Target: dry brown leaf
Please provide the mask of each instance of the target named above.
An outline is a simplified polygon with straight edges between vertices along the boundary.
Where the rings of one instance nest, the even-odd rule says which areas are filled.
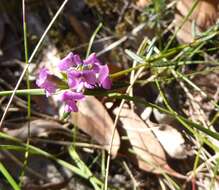
[[[38,120],[31,121],[30,124],[30,137],[36,137],[48,135],[48,134],[50,131],[54,131],[54,129],[60,129],[65,130],[70,133],[72,131],[69,131],[65,128],[61,127],[63,126],[57,122],[49,120],[47,121],[48,120],[36,119]],[[11,136],[15,137],[21,140],[26,140],[28,137],[28,132],[27,128],[28,124],[26,123],[18,129],[5,129],[5,132]]]
[[[145,8],[147,6],[151,3],[151,0],[138,0],[136,4],[137,6],[137,7],[141,8]]]
[[[189,18],[177,34],[177,38],[178,38],[180,42],[187,43],[191,43],[194,39],[194,38],[192,34],[193,22],[195,23],[195,30],[196,32],[200,32],[204,31],[210,27],[211,26],[215,24],[218,17],[218,9],[219,1],[217,0],[199,0],[197,5],[193,12]],[[175,15],[175,19],[174,23],[176,28],[180,27],[185,17],[189,12],[194,2],[195,1],[189,0],[179,0],[177,4],[177,12]]]
[[[165,124],[157,124],[147,120],[146,123],[147,123],[149,127],[153,127],[154,128],[153,132],[160,143],[164,149],[171,158],[180,159],[184,159],[191,154],[191,152],[186,145],[185,141],[181,133],[174,128],[173,126]]]
[[[131,145],[132,145],[133,149],[136,154],[139,168],[145,171],[161,174],[162,170],[166,172],[175,176],[182,176],[176,172],[172,169],[170,167],[167,162],[164,150],[163,149],[158,141],[152,132],[147,126],[140,118],[138,115],[128,108],[123,107],[120,114],[120,121],[123,127],[126,131],[127,135]],[[115,114],[118,114],[119,109],[117,107],[114,111]]]
[[[185,22],[182,28],[178,31],[176,36],[177,36],[178,41],[181,43],[192,43],[190,42],[194,41],[194,37],[192,33],[192,24],[189,20],[188,22]],[[176,14],[175,17],[175,25],[177,29],[178,27],[182,25],[181,24],[183,21],[183,17],[178,14]]]
[[[87,96],[84,101],[79,102],[78,107],[80,111],[76,113],[72,113],[71,116],[72,122],[77,126],[83,131],[89,135],[89,136],[100,144],[104,146],[106,149],[109,148],[111,138],[113,131],[113,122],[106,109],[105,108],[95,97]],[[114,158],[117,154],[118,150],[120,146],[120,139],[118,131],[116,130],[115,132],[112,149],[112,155]]]

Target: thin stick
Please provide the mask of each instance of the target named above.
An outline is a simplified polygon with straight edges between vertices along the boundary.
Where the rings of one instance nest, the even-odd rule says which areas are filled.
[[[37,52],[37,51],[41,45],[45,37],[50,29],[61,12],[65,6],[68,1],[69,0],[65,0],[62,4],[57,12],[46,29],[43,34],[39,41],[30,57],[29,61],[27,62],[30,63],[31,63],[33,59]],[[9,108],[12,102],[17,90],[18,89],[21,82],[29,66],[29,64],[26,64],[26,65],[16,85],[11,96],[4,112],[0,122],[0,129],[2,126],[3,122],[5,118]]]
[[[114,121],[113,127],[113,131],[110,141],[110,146],[108,151],[106,167],[105,179],[104,186],[104,190],[107,190],[108,186],[108,180],[109,170],[111,154],[113,143],[114,138],[116,130],[116,128],[119,118],[121,112],[124,104],[126,100],[124,99],[123,98],[119,106],[118,113],[116,116],[115,120]],[[130,84],[126,91],[127,95],[129,93],[133,86],[136,80],[137,80],[143,69],[141,68],[140,68],[134,77],[132,81],[130,81]],[[144,47],[143,44],[147,42],[144,40],[140,46],[139,51],[138,49],[138,53],[141,52]]]

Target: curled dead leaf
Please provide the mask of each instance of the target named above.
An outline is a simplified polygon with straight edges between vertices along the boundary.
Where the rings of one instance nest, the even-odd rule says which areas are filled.
[[[130,143],[136,155],[137,163],[140,169],[144,170],[145,171],[159,174],[163,172],[166,172],[170,174],[175,176],[182,177],[182,175],[173,170],[168,164],[166,158],[165,153],[163,149],[158,141],[152,132],[150,128],[148,128],[146,124],[142,121],[138,115],[128,108],[124,107],[123,107],[121,111],[119,119],[123,128],[124,128],[127,135]],[[118,114],[119,110],[117,107],[114,111],[115,114]]]
[[[106,109],[105,108],[95,97],[87,96],[84,101],[79,102],[78,106],[79,110],[79,112],[71,114],[71,120],[73,124],[77,126],[84,132],[89,135],[89,136],[100,144],[104,146],[104,148],[108,149],[110,144],[111,137],[113,133],[113,122]],[[116,129],[113,141],[112,150],[111,152],[113,157],[116,157],[118,150],[120,146],[120,139],[118,131]]]
[[[206,30],[211,26],[215,24],[218,18],[218,9],[219,1],[217,0],[198,0],[198,2],[193,12],[189,18],[182,27],[177,33],[177,37],[180,42],[185,43],[189,43],[193,41],[194,37],[192,33],[193,29],[194,28],[196,32],[201,32]],[[179,28],[182,24],[185,17],[186,16],[187,16],[195,1],[189,0],[179,0],[177,4],[177,12],[175,15],[175,19],[174,23],[176,28]],[[194,23],[196,25],[193,25],[193,21]]]

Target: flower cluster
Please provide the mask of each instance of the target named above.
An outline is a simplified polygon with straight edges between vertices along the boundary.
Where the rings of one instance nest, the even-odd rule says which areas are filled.
[[[80,100],[84,99],[84,93],[83,95],[85,89],[92,89],[98,86],[107,89],[111,88],[112,83],[109,77],[109,69],[107,65],[102,65],[99,59],[97,58],[95,53],[91,54],[87,59],[81,60],[80,56],[71,52],[64,58],[59,62],[57,66],[59,70],[67,81],[66,81],[68,85],[68,89],[62,90],[61,80],[49,72],[49,70],[45,68],[41,68],[38,78],[36,82],[37,86],[45,90],[47,97],[53,94],[59,89],[61,90],[60,96],[60,100],[64,102],[66,106],[65,107],[65,112],[70,112],[72,111],[77,112],[78,110],[76,103]]]

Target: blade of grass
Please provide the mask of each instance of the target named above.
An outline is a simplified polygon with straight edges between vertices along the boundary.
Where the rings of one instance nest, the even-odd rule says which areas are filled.
[[[38,154],[50,159],[54,160],[56,162],[60,165],[68,169],[79,176],[90,181],[91,176],[89,172],[73,165],[63,160],[58,158],[51,154],[39,148],[32,145],[28,145],[24,143],[20,140],[16,138],[6,134],[2,132],[0,132],[0,138],[7,139],[19,144],[24,150],[29,146],[30,153]],[[103,183],[97,178],[93,175],[92,176],[92,182],[95,181],[95,183],[101,186],[103,186]],[[19,148],[18,149],[19,151],[22,150],[22,148]],[[15,149],[15,147],[10,147],[13,148]],[[83,167],[81,165],[79,166]],[[81,164],[83,163],[79,163]]]
[[[27,166],[28,162],[29,152],[28,146],[30,142],[30,128],[31,110],[31,95],[29,94],[27,94],[27,121],[28,119],[27,126],[27,141],[26,139],[27,148],[25,152],[24,159],[23,167],[21,171],[20,177],[20,181],[19,185],[21,188],[22,184],[22,178],[23,178],[25,174],[25,170]],[[25,0],[22,0],[22,4],[23,22],[23,34],[24,42],[25,58],[25,62],[28,66],[29,63],[28,58],[28,52],[27,35],[27,28],[26,17]],[[28,91],[30,89],[29,72],[27,69],[26,76],[26,81]]]
[[[42,43],[45,37],[52,26],[61,12],[64,8],[68,0],[65,0],[60,7],[53,18],[48,26],[41,37],[34,50],[29,59],[29,63],[31,63]],[[8,110],[18,89],[23,78],[29,66],[29,64],[26,64],[25,68],[24,68],[18,81],[8,102],[8,103],[2,116],[0,122],[0,127],[1,129],[4,120],[6,116]]]
[[[181,45],[175,48],[173,48],[167,51],[162,53],[159,55],[151,56],[153,57],[145,60],[144,59],[145,63],[137,65],[136,67],[130,68],[116,73],[111,75],[111,78],[116,78],[127,74],[142,67],[148,68],[148,63],[157,61],[158,60],[163,58],[167,58],[174,55],[179,52],[183,49],[187,47],[192,47],[198,45],[202,40],[202,38],[199,38],[201,39],[195,41],[191,44],[189,44]],[[11,95],[11,96],[10,100],[15,94],[18,95],[23,95],[27,94],[34,95],[43,95],[45,94],[43,90],[41,89],[30,89],[29,91],[25,89],[26,90],[17,90],[17,88],[16,88],[12,91],[2,91],[0,92],[0,96],[6,96]],[[173,63],[169,64],[164,64],[163,66],[172,66],[176,65],[176,63]],[[213,37],[219,33],[218,30],[211,35],[211,37]],[[151,63],[151,67],[156,66],[158,67],[162,65],[156,63],[154,65],[152,64]],[[32,62],[30,61],[33,56],[30,57],[29,62]],[[132,58],[137,57],[137,55],[133,56],[135,57],[132,56]],[[137,59],[142,59],[141,57]],[[132,51],[132,55],[134,54]],[[32,54],[32,55],[36,55],[34,54],[36,53]],[[50,25],[49,29],[51,27]],[[46,36],[44,35],[43,35],[44,37]],[[17,84],[18,86],[20,85],[18,84]],[[26,67],[25,68],[26,70]],[[3,118],[2,119],[3,121]]]
[[[16,181],[14,179],[7,170],[4,165],[0,162],[0,171],[7,180],[8,182],[14,190],[20,190],[20,188]]]
[[[101,190],[101,187],[98,186],[103,184],[98,180],[94,176],[90,170],[87,166],[80,158],[78,154],[75,149],[75,147],[71,146],[68,148],[69,154],[71,157],[75,162],[78,167],[82,171],[87,175],[90,182],[93,186],[95,190]]]
[[[90,39],[89,44],[87,49],[86,58],[88,57],[91,51],[92,46],[95,38],[98,32],[99,32],[103,25],[104,24],[100,23],[94,32]]]
[[[199,1],[200,0],[195,0],[197,1],[193,2],[192,6],[189,11],[188,13],[183,20],[183,21],[179,27],[178,27],[173,35],[167,44],[165,48],[165,50],[169,49],[170,45],[171,45],[177,34],[182,28],[193,12],[197,5]]]
[[[201,89],[195,84],[191,81],[185,76],[179,72],[177,70],[176,72],[180,77],[182,79],[188,84],[201,94],[202,96],[209,99],[209,100],[213,100],[210,102],[216,107],[217,107],[218,110],[219,108],[219,107],[215,101],[210,97]]]
[[[103,92],[98,91],[98,93],[86,93],[86,95],[105,96],[106,96],[111,99],[124,99],[128,101],[132,101],[146,106],[147,107],[151,107],[156,109],[171,116],[176,116],[183,122],[187,123],[188,125],[193,127],[214,138],[217,140],[219,140],[219,134],[212,131],[206,128],[183,117],[174,112],[174,113],[169,111],[165,108],[159,106],[155,104],[148,102],[145,100],[139,97],[132,97],[126,94],[116,93],[118,92],[113,92],[101,91]],[[27,93],[29,93],[33,95],[43,95],[45,94],[42,89],[31,89],[29,90],[19,90],[17,91],[19,95],[24,95]],[[13,93],[13,91],[4,91],[2,94],[0,91],[0,96],[2,96],[9,95]]]
[[[114,137],[116,131],[116,127],[119,120],[119,116],[123,106],[125,102],[125,99],[122,99],[119,106],[119,110],[118,114],[117,114],[113,124],[113,132],[110,141],[110,146],[108,150],[107,160],[106,165],[105,179],[104,186],[104,190],[107,190],[108,188],[108,179],[110,163],[111,154],[112,148]],[[131,81],[129,86],[126,91],[127,95],[128,94],[130,93],[133,86],[135,82],[139,76],[142,71],[141,67]],[[137,54],[142,55],[144,54],[146,47],[147,41],[145,40],[144,39],[140,46],[137,52]],[[138,61],[137,61],[132,63],[137,64]]]
[[[43,89],[24,89],[22,90],[16,90],[15,94],[18,95],[23,96],[21,95],[26,95],[30,94],[31,95],[36,95],[34,96],[39,95],[45,95],[45,93]],[[7,96],[12,95],[14,91],[12,90],[10,91],[2,91],[0,92],[0,96]]]
[[[177,120],[192,134],[199,139],[204,143],[205,143],[210,147],[216,152],[219,152],[219,147],[213,143],[208,139],[208,135],[209,136],[217,140],[219,140],[219,135],[215,132],[196,123],[182,116],[181,116],[176,112],[172,109],[167,100],[162,90],[161,89],[159,84],[157,80],[156,81],[157,86],[159,90],[159,92],[160,92],[165,104],[170,112],[170,114],[174,114],[172,116]],[[199,133],[202,132],[204,133]],[[207,137],[206,135],[207,133]]]

